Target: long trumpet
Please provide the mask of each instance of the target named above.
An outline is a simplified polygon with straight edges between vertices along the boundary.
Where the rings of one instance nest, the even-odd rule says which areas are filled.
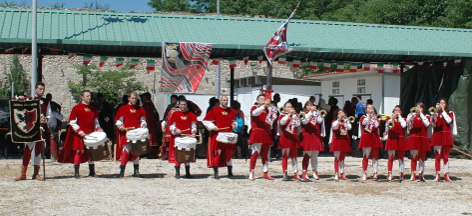
[[[354,123],[356,120],[357,119],[353,116],[349,116],[348,119],[348,120],[350,123]]]
[[[385,120],[390,117],[391,117],[391,115],[385,114],[377,114],[376,116],[377,120]]]
[[[437,112],[437,109],[434,107],[430,107],[428,110],[428,112],[432,115]]]
[[[412,107],[410,110],[410,113],[413,114],[418,114],[419,112],[419,111],[416,107]]]
[[[321,117],[324,117],[322,118],[326,117],[326,116],[328,112],[325,110],[321,110],[320,113]]]
[[[298,118],[302,120],[304,120],[306,117],[306,113],[305,112],[301,112],[298,114]]]
[[[387,126],[390,130],[391,129],[394,127],[394,121],[393,120],[388,122],[387,121]]]

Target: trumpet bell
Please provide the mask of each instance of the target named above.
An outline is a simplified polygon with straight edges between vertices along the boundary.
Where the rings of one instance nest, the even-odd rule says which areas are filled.
[[[438,110],[434,107],[430,107],[428,110],[429,113],[432,114],[436,113],[437,111]]]
[[[410,110],[410,113],[418,114],[419,112],[419,111],[416,107],[412,107]]]
[[[391,129],[394,127],[394,122],[393,121],[389,121],[387,124],[387,126],[390,130]]]
[[[321,110],[320,113],[321,117],[324,117],[322,118],[326,117],[326,116],[328,112],[325,110]]]
[[[301,120],[305,119],[306,115],[306,113],[302,112],[298,115],[298,118],[303,119]]]
[[[354,116],[350,116],[349,118],[348,116],[348,120],[350,123],[354,123],[356,120],[356,118]]]
[[[284,113],[285,109],[284,107],[280,107],[279,110],[280,113]]]

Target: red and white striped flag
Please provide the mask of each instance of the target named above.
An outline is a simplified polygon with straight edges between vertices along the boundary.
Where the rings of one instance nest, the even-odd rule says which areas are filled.
[[[103,67],[105,63],[108,58],[108,56],[100,56],[100,60],[99,67]]]
[[[93,55],[86,54],[88,55],[84,55],[83,58],[83,65],[88,65],[92,59],[93,57]]]
[[[311,59],[310,62],[310,69],[317,70],[318,64],[318,60],[316,59]]]
[[[461,63],[461,59],[455,59],[454,61],[454,65],[460,65]]]
[[[292,67],[294,68],[298,68],[302,65],[299,64],[301,64],[300,59],[301,58],[296,57],[293,58],[293,63]]]
[[[395,73],[399,73],[400,69],[399,71],[399,63],[393,63],[392,66],[392,72]]]
[[[326,71],[330,71],[331,69],[331,62],[327,61],[328,62],[323,62],[323,70]]]
[[[10,54],[14,52],[15,48],[8,48],[10,49],[5,49],[5,54]]]
[[[138,64],[139,66],[139,59],[134,58],[132,59],[131,60],[131,64],[130,68],[135,68]]]
[[[115,62],[116,67],[119,67],[123,65],[124,63],[124,58],[123,57],[120,57],[116,58],[116,64]]]
[[[258,60],[260,64],[262,63],[264,56],[263,54],[259,54],[257,57]]]
[[[278,64],[285,64],[286,62],[286,57],[287,56],[283,55],[279,57],[278,60]]]
[[[350,64],[349,71],[352,72],[357,72],[357,69],[358,63],[351,62]]]
[[[422,62],[417,62],[418,66],[421,67],[422,67],[424,62],[420,61]]]
[[[377,69],[378,73],[384,73],[384,64],[382,63],[378,63],[377,65]]]
[[[71,52],[73,53],[68,53],[68,59],[70,59],[76,56],[76,53]]]
[[[366,71],[370,71],[371,64],[369,63],[363,63],[362,65],[362,69]]]
[[[337,62],[336,71],[339,72],[344,72],[344,62]]]
[[[250,56],[247,56],[243,57],[243,59],[244,65],[248,65],[249,57]]]
[[[236,58],[232,57],[228,59],[229,63],[229,67],[231,68],[235,68],[237,66],[236,62]]]
[[[151,59],[150,59],[148,60],[147,61],[147,65],[146,69],[149,71],[154,71],[155,69],[155,60]]]
[[[443,62],[443,68],[446,69],[448,62]]]

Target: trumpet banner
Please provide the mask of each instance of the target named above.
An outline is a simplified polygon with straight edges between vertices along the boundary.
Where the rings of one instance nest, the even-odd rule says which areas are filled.
[[[164,42],[162,50],[162,66],[161,89],[163,92],[186,93],[194,93],[198,88],[205,73],[208,69],[209,60],[211,52],[212,46],[204,43],[174,43]]]
[[[10,122],[12,138],[12,141],[17,143],[36,142],[41,141],[40,120],[40,102],[36,100],[31,101],[24,101],[26,102],[12,101],[10,103]]]

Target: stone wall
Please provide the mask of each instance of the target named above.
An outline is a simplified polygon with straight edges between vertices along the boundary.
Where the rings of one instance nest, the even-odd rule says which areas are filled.
[[[77,82],[81,80],[82,76],[77,74],[75,66],[82,64],[83,60],[82,56],[78,56],[70,59],[65,55],[46,55],[43,59],[43,75],[42,80],[46,85],[46,93],[51,93],[53,96],[53,100],[62,105],[64,115],[68,116],[72,107],[76,104],[73,100],[67,84],[70,81]],[[160,88],[161,69],[161,59],[156,59],[156,71],[148,73],[146,69],[146,62],[147,58],[140,58],[140,64],[135,68],[130,70],[136,71],[136,79],[144,83],[148,88],[149,92],[152,92],[154,85],[154,72],[156,76],[156,93],[158,93]],[[265,75],[267,63],[264,60],[261,64],[257,61],[251,61],[248,65],[244,65],[243,61],[238,61],[235,70],[235,79],[255,75]],[[217,76],[217,65],[210,65],[209,70],[204,76],[201,83],[196,93],[213,95],[216,94]],[[277,77],[298,78],[298,71],[287,65],[274,64],[273,76]],[[229,82],[230,70],[228,65],[228,61],[224,60],[221,63],[221,88],[229,93]],[[0,75],[2,82],[5,78],[5,75],[11,66],[12,58],[13,55],[0,55]],[[18,55],[20,63],[28,74],[31,74],[31,55]],[[106,63],[101,70],[111,70],[116,69],[115,62],[115,57],[110,56]],[[99,65],[99,56],[94,56],[90,64]],[[255,63],[252,67],[251,62]],[[30,88],[25,91],[29,92]]]

